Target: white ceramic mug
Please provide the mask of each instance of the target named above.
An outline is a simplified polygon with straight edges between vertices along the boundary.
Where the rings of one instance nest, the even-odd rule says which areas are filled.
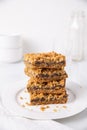
[[[7,62],[11,63],[12,62],[16,62],[21,61],[23,53],[22,52],[23,48],[22,45],[21,36],[17,34],[13,35],[0,35],[0,61],[3,62]]]
[[[12,35],[5,35],[1,34],[0,37],[0,48],[18,48],[22,47],[21,38],[22,37],[18,34]]]

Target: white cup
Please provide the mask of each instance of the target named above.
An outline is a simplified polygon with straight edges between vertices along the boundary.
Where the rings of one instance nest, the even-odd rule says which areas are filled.
[[[22,50],[23,50],[22,43],[20,35],[16,34],[14,35],[0,35],[0,61],[3,62],[8,62],[9,63],[21,61],[23,53]]]
[[[17,35],[0,35],[0,48],[18,48],[22,47],[21,39],[20,35],[16,34]]]

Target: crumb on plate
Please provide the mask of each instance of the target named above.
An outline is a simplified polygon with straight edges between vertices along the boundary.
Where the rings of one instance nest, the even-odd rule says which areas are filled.
[[[20,97],[21,100],[23,100],[23,97]]]
[[[44,111],[48,108],[50,107],[48,106],[41,106],[40,109],[42,111]]]
[[[63,108],[67,108],[67,106],[63,106]]]
[[[30,103],[26,102],[25,104],[28,106],[30,106]]]
[[[54,113],[55,112],[59,111],[57,109],[53,109]]]

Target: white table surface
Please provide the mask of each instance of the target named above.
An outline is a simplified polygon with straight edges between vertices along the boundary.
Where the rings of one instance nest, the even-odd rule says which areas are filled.
[[[8,84],[13,82],[13,83],[18,81],[25,80],[26,80],[27,82],[28,78],[29,77],[25,76],[24,71],[24,66],[23,62],[18,63],[10,64],[0,63],[0,92],[1,92],[3,88],[4,90],[7,85]],[[83,62],[71,63],[67,63],[67,67],[66,69],[69,75],[69,79],[70,79],[78,83],[83,86],[83,84],[86,88],[87,86],[87,61],[81,61]],[[81,130],[87,130],[87,109],[84,110],[84,111],[72,117],[70,117],[65,119],[55,120],[70,127],[73,128]]]

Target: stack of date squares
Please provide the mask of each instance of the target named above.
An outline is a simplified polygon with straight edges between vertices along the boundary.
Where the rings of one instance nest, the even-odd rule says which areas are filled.
[[[55,52],[50,52],[46,53],[37,53],[25,54],[24,56],[25,70],[24,70],[26,75],[30,77],[30,78],[27,85],[27,89],[30,95],[30,103],[31,105],[54,104],[62,104],[67,102],[67,94],[65,85],[66,83],[66,78],[68,77],[66,72],[65,72],[64,68],[66,65],[66,63],[65,56],[62,55]]]

